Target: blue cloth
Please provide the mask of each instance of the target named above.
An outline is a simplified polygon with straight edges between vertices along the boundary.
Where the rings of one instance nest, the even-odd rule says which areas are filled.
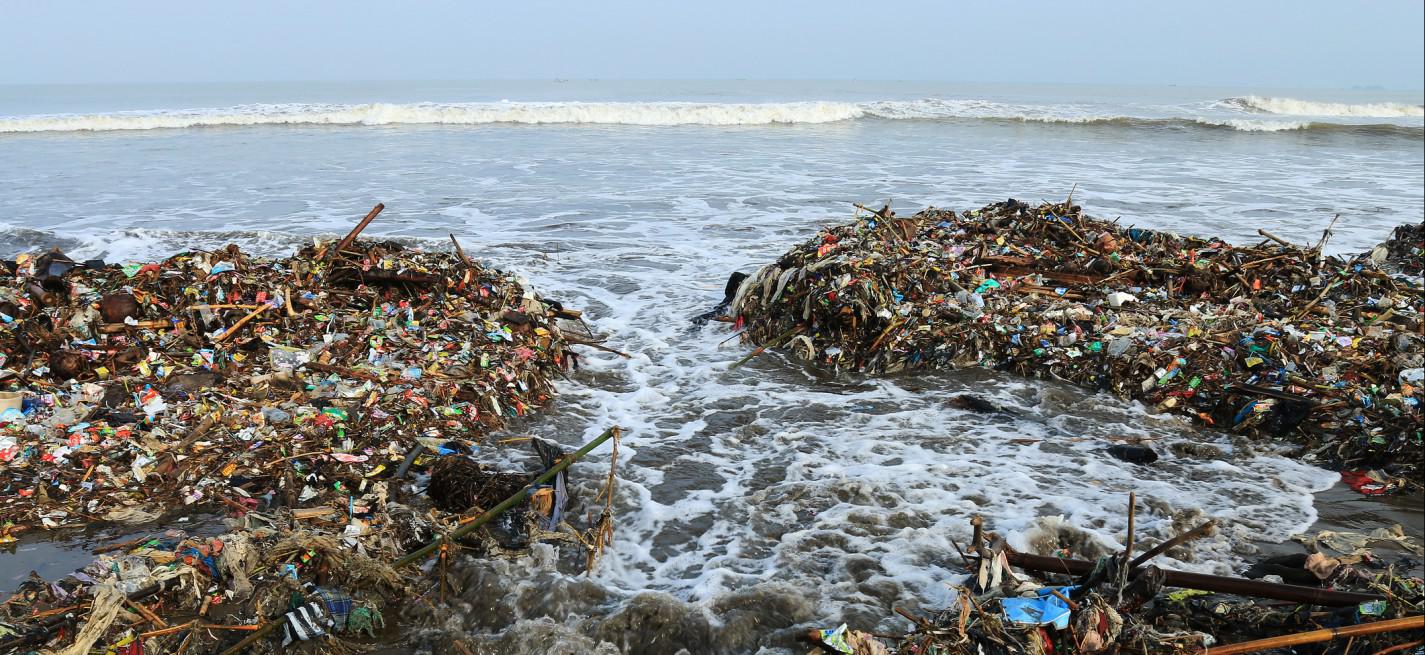
[[[1001,600],[1001,607],[1006,619],[1014,623],[1028,625],[1052,625],[1056,629],[1062,630],[1068,628],[1071,611],[1065,602],[1052,594],[1049,587],[1038,590],[1036,598],[1006,598]],[[1054,588],[1067,597],[1074,586]]]

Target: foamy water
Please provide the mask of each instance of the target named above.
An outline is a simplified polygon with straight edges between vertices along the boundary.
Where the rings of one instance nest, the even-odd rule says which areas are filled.
[[[1214,126],[1249,132],[1363,127],[1396,128],[1405,136],[1420,136],[1422,106],[1402,103],[1325,103],[1286,98],[1246,96],[1206,103],[1106,105],[1098,103],[1043,103],[935,98],[855,102],[828,100],[785,102],[592,102],[580,101],[538,102],[503,100],[498,102],[338,103],[278,103],[196,108],[78,113],[47,113],[0,116],[0,133],[86,131],[90,132],[283,125],[337,125],[350,126],[515,124],[534,125],[757,126],[779,124],[816,124],[869,119],[892,120],[989,120],[1152,127]],[[1263,119],[1267,115],[1297,118]]]
[[[1288,98],[1247,96],[1224,100],[1223,104],[1248,110],[1274,114],[1304,116],[1389,118],[1408,117],[1420,117],[1425,114],[1425,108],[1418,104],[1390,102],[1360,103],[1355,104],[1332,102],[1321,102]]]
[[[1297,241],[1315,240],[1334,214],[1342,213],[1330,250],[1360,250],[1381,240],[1395,223],[1422,219],[1422,138],[1365,130],[1299,130],[1282,134],[1080,121],[1072,123],[996,114],[1004,107],[1057,106],[1059,114],[1092,116],[1104,108],[1088,101],[1037,103],[1025,99],[937,101],[966,116],[955,120],[899,120],[891,116],[712,124],[729,105],[677,98],[659,116],[700,117],[696,124],[468,125],[388,123],[362,130],[298,124],[245,126],[241,129],[50,132],[0,135],[6,162],[0,235],[8,251],[59,245],[78,258],[147,259],[235,242],[256,253],[285,254],[317,234],[342,233],[377,200],[388,206],[369,231],[440,249],[453,231],[473,256],[524,272],[544,294],[585,310],[588,321],[631,359],[593,352],[547,413],[521,429],[577,445],[611,424],[623,425],[616,543],[590,580],[542,572],[526,564],[474,566],[467,627],[512,652],[553,641],[588,651],[641,616],[680,617],[664,637],[723,640],[725,653],[786,649],[797,629],[843,621],[891,632],[904,627],[889,608],[946,604],[957,576],[954,540],[964,544],[975,512],[1019,547],[1031,547],[1066,524],[1082,557],[1122,545],[1129,491],[1142,498],[1139,539],[1160,538],[1207,516],[1220,518],[1227,536],[1203,542],[1196,557],[1173,566],[1225,574],[1251,554],[1230,545],[1284,539],[1315,521],[1312,494],[1332,485],[1336,476],[1277,455],[1272,444],[1251,444],[1193,430],[1178,419],[1147,415],[1141,407],[1055,385],[978,372],[884,379],[834,378],[771,354],[729,371],[746,352],[721,325],[695,326],[688,320],[718,301],[728,273],[762,265],[824,224],[849,220],[852,202],[890,200],[904,212],[930,205],[968,209],[1011,196],[1034,201],[1074,194],[1092,213],[1143,226],[1255,240],[1258,227]],[[798,112],[890,112],[924,105],[853,99],[738,102],[775,116]],[[1124,437],[1150,438],[1164,459],[1152,467],[1125,464],[1105,452]],[[948,403],[958,393],[982,394],[1014,414],[974,415]],[[1180,457],[1172,445],[1207,442],[1223,450],[1222,458]],[[608,460],[605,447],[575,473],[589,487]],[[649,102],[596,100],[604,116]],[[1241,110],[1235,120],[1294,120]]]

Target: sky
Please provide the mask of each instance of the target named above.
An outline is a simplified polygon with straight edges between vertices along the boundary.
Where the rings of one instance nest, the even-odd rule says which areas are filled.
[[[520,1],[515,2],[334,0],[214,2],[159,0],[119,2],[0,0],[0,83],[124,83],[335,80],[618,79],[773,79],[918,80],[1008,83],[1166,84],[1253,87],[1344,88],[1367,85],[1410,90],[1425,87],[1425,3],[1415,0],[1270,2],[1014,1],[1001,2],[796,0]]]

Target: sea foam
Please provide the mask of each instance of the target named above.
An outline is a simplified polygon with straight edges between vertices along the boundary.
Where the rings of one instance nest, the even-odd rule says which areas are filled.
[[[1088,104],[1022,104],[973,99],[890,100],[865,102],[817,101],[749,103],[657,102],[537,102],[308,104],[304,103],[237,105],[232,107],[10,116],[0,117],[0,133],[85,132],[285,125],[376,126],[399,125],[515,125],[751,126],[785,124],[821,124],[860,120],[983,121],[1180,129],[1208,126],[1254,132],[1323,128],[1334,129],[1391,128],[1417,137],[1421,129],[1409,120],[1421,116],[1421,107],[1397,103],[1350,105],[1248,96],[1217,101],[1211,116],[1189,107],[1114,108]],[[1239,120],[1243,113],[1315,116],[1316,122]],[[1359,125],[1360,118],[1394,119],[1381,124]],[[1339,117],[1356,123],[1321,121],[1320,117]]]
[[[1344,103],[1320,102],[1290,98],[1262,97],[1254,95],[1224,99],[1220,104],[1241,110],[1280,115],[1328,117],[1377,118],[1401,118],[1425,116],[1425,106],[1392,102],[1350,104]]]

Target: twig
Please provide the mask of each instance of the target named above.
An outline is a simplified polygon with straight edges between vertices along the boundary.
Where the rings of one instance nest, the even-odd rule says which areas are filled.
[[[629,360],[632,356],[626,353],[603,345],[603,344],[596,342],[573,339],[565,335],[565,341],[573,345],[581,345],[590,347],[617,355]]]
[[[763,353],[769,348],[774,348],[779,346],[794,334],[801,330],[801,326],[796,326],[784,332],[766,345],[758,347],[736,362],[729,367],[729,371],[737,369],[755,357]]]
[[[449,237],[453,244],[456,255],[465,267],[469,269],[475,268],[473,262],[468,257],[453,233],[450,233]]]
[[[902,608],[894,606],[893,611],[911,621],[916,625],[925,629],[931,629],[934,627],[927,620],[917,616]]]
[[[1185,532],[1159,544],[1131,561],[1131,567],[1135,568],[1146,563],[1155,557],[1177,546],[1210,533],[1216,527],[1215,518],[1189,531]]]
[[[1339,218],[1340,214],[1336,214],[1323,232],[1322,238],[1320,240],[1313,249],[1319,253],[1320,253],[1329,239],[1332,235],[1332,229]]]

